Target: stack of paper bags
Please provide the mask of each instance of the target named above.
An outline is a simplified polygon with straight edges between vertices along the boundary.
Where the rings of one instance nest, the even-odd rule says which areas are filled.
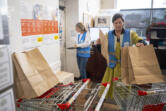
[[[16,69],[15,79],[16,93],[17,98],[32,98],[37,97],[41,95],[47,91],[51,88],[52,88],[58,83],[59,83],[58,79],[51,69],[46,61],[38,49],[37,48],[29,51],[17,53],[14,53],[13,56],[14,65]]]
[[[164,82],[164,81],[159,65],[154,49],[152,45],[148,45],[150,46],[132,47],[126,47],[122,48],[121,53],[121,76],[122,82],[126,83],[127,84],[142,84],[155,83]]]

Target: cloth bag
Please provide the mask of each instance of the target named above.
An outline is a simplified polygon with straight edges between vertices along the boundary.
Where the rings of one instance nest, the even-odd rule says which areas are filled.
[[[15,82],[16,86],[16,90],[17,98],[33,98],[41,95],[53,87],[59,82],[57,78],[42,55],[38,49],[36,47],[35,49],[28,51],[24,52],[16,53],[13,54],[13,59],[16,70]],[[20,88],[22,89],[19,89]]]
[[[124,61],[121,61],[121,70],[122,70],[121,74],[122,78],[122,82],[124,82],[128,84],[144,84],[153,83],[164,82],[163,76],[162,76],[158,61],[153,47],[152,45],[148,45],[150,46],[134,47],[128,47],[122,48],[122,52],[123,56],[121,56],[122,60],[124,60],[126,57],[127,59],[124,63]],[[123,67],[127,67],[123,64],[127,64],[128,67],[126,68]],[[125,75],[126,77],[126,78],[124,77]],[[128,71],[128,75],[127,73]]]
[[[99,51],[97,47],[98,46],[92,46],[92,48],[91,48],[93,52],[92,54],[91,52],[91,56],[88,60],[86,68],[88,76],[88,78],[90,78],[92,82],[95,82],[100,83],[104,75],[107,65],[106,61],[105,59]]]

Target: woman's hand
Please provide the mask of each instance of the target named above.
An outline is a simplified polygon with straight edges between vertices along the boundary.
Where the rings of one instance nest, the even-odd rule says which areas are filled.
[[[76,43],[74,46],[76,49],[78,47]]]
[[[96,40],[96,44],[101,44],[100,39],[100,38]]]
[[[139,47],[144,46],[144,44],[142,43],[136,43],[136,46]]]

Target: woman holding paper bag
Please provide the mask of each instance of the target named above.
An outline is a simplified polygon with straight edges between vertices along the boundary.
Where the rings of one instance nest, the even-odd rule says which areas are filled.
[[[77,63],[79,68],[80,74],[80,79],[84,79],[87,78],[86,69],[86,65],[88,61],[88,59],[90,56],[90,46],[91,40],[89,34],[86,29],[84,25],[81,23],[77,23],[76,26],[76,30],[79,34],[78,33],[78,37],[77,41],[78,40],[74,47],[77,48]]]
[[[113,83],[112,79],[115,77],[120,77],[121,72],[120,69],[120,63],[121,47],[130,46],[135,44],[138,47],[143,46],[141,45],[147,44],[136,34],[138,33],[125,29],[124,28],[124,20],[121,14],[115,14],[112,19],[113,27],[114,25],[114,30],[109,31],[106,35],[108,42],[108,56],[109,54],[108,66],[105,73],[103,78],[102,80],[103,84],[105,82],[110,82],[111,86],[109,91],[106,97],[108,98],[112,98],[113,96]]]

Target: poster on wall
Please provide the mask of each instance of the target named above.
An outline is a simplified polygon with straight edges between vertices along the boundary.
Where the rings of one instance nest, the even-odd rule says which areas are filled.
[[[55,42],[59,39],[58,32],[58,15],[59,11],[58,7],[56,8],[53,4],[51,8],[51,6],[49,3],[45,3],[41,2],[39,3],[36,1],[31,2],[26,0],[22,0],[20,1],[21,9],[20,15],[21,17],[21,31],[24,47],[24,49],[26,49],[40,46],[44,44],[49,44]]]
[[[8,7],[7,0],[0,0],[0,44],[9,44],[9,39],[8,24]]]
[[[15,103],[13,91],[14,90],[10,89],[0,94],[0,111],[16,111],[15,107]]]
[[[0,87],[0,91],[12,85],[13,83],[13,75],[11,63],[11,60],[9,52],[8,47],[4,46],[0,46],[0,84],[1,82]]]
[[[95,27],[110,27],[110,16],[96,16],[95,19]]]

